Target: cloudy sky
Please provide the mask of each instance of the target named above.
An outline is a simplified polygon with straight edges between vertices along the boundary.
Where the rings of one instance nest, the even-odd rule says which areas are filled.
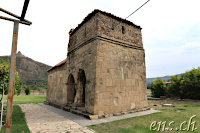
[[[150,0],[144,7],[127,19],[142,27],[143,43],[146,54],[146,60],[147,78],[154,77],[178,74],[200,66],[200,19],[199,15],[200,11],[200,0]],[[68,33],[71,28],[75,28],[80,23],[81,23],[84,17],[95,9],[98,9],[109,12],[122,18],[125,18],[140,6],[148,0],[72,0],[74,1],[61,0],[57,1],[53,0],[31,0],[27,11],[25,19],[34,22],[31,26],[20,24],[19,28],[18,45],[18,51],[21,51],[25,55],[35,60],[52,66],[63,60],[67,55]],[[13,22],[6,21],[0,19],[0,56],[5,55],[10,55],[11,51],[13,27]],[[24,0],[0,0],[0,7],[16,14],[20,16],[23,6]],[[11,17],[1,12],[0,12],[0,16]]]

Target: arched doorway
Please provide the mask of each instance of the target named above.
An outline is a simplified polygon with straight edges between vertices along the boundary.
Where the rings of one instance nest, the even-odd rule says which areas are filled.
[[[84,70],[80,69],[79,68],[77,83],[77,91],[74,103],[77,105],[75,106],[85,106],[86,92],[85,94],[86,90],[86,78]]]
[[[86,78],[84,70],[80,69],[78,75],[78,79],[79,87],[82,87],[79,89],[82,89],[82,97],[81,100],[82,98],[82,103],[85,103],[86,93],[85,94],[86,90]]]
[[[68,98],[67,99],[68,103],[73,103],[76,95],[75,82],[74,78],[72,74],[70,74],[68,78],[67,87],[67,96]]]

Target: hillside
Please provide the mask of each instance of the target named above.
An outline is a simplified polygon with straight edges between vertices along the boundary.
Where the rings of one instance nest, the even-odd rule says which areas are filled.
[[[47,83],[47,79],[48,77],[47,70],[52,67],[45,64],[35,61],[32,59],[23,55],[20,51],[17,53],[16,64],[16,70],[18,71],[21,78],[24,82],[24,84],[29,85],[37,84],[38,85],[46,85]],[[5,59],[10,60],[10,56],[0,56],[0,58],[1,58]]]
[[[161,77],[151,78],[147,78],[146,80],[146,84],[150,83],[154,80],[158,78],[164,79],[167,83],[168,82],[171,76],[163,76],[165,77]],[[179,76],[182,74],[177,74]]]

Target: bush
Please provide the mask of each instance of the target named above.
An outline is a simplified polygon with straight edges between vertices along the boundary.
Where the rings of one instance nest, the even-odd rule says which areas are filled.
[[[200,68],[196,68],[198,69],[193,69],[189,71],[188,71],[180,76],[177,75],[171,76],[170,81],[171,83],[166,86],[165,81],[159,78],[153,82],[149,84],[148,84],[147,88],[150,89],[151,89],[153,97],[155,97],[166,96],[166,95],[170,97],[179,97],[183,99],[200,99]]]
[[[170,81],[169,79],[170,83],[167,87],[167,95],[170,97],[180,97],[180,82],[182,78],[181,77],[183,76],[179,77],[176,75],[172,76],[171,75]]]
[[[182,75],[180,82],[180,94],[181,98],[194,99],[200,99],[200,68],[196,69],[192,69],[191,71],[187,71],[186,73]]]
[[[24,87],[25,91],[25,94],[28,95],[30,94],[30,88],[29,87],[25,85]]]
[[[40,91],[42,89],[36,85],[35,84],[32,88],[31,86],[32,90],[36,90]]]
[[[151,89],[152,95],[154,97],[159,98],[161,96],[165,96],[165,92],[166,88],[165,81],[162,79],[159,78],[155,80],[149,84],[148,83],[148,87],[147,85],[148,89]]]

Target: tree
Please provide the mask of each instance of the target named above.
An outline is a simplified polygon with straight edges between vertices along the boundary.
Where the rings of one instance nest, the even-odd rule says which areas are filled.
[[[30,87],[26,85],[23,86],[23,87],[25,90],[25,94],[28,95],[30,94]]]
[[[179,97],[183,99],[200,99],[200,66],[199,68],[190,70],[180,76],[177,75],[171,76],[170,81],[171,83],[166,86],[164,80],[160,79],[155,80],[151,83],[147,85],[148,89],[151,89],[153,97],[159,97],[165,95],[169,96],[170,97]]]
[[[149,89],[151,89],[152,95],[154,97],[159,98],[161,96],[165,96],[165,92],[166,88],[165,81],[162,79],[159,78],[155,80],[148,85]]]
[[[172,76],[171,77],[169,81],[170,81],[170,83],[167,87],[167,95],[171,97],[180,97],[180,81],[182,80],[182,76],[180,77],[179,77],[176,75]]]
[[[180,82],[180,94],[181,98],[197,99],[200,99],[200,68],[196,68],[198,69],[193,69],[189,71],[187,71],[184,75],[183,73],[182,78]]]
[[[35,84],[32,88],[32,90],[36,90],[40,91],[42,89],[36,85]]]
[[[9,70],[10,66],[9,61],[4,59],[0,59],[0,89],[1,93],[3,91],[3,87],[4,87],[5,93],[6,94],[8,93],[9,77]],[[20,87],[21,79],[17,71],[15,71],[15,90],[14,90],[17,94],[18,95],[20,94],[21,90],[21,85]]]

